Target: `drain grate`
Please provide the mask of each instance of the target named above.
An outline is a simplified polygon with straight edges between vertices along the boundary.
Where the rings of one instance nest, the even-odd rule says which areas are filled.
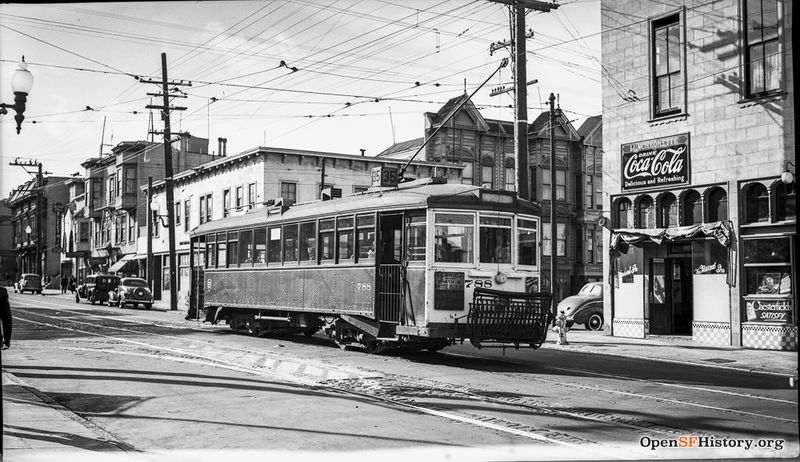
[[[710,358],[706,359],[703,359],[703,361],[715,363],[728,363],[735,362],[735,360],[720,358]]]

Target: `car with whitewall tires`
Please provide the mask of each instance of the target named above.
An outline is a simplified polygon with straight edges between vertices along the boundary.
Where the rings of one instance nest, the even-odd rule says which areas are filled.
[[[603,305],[603,282],[592,282],[584,285],[576,295],[567,297],[558,304],[557,312],[564,311],[567,321],[567,326],[571,327],[575,324],[583,324],[586,330],[595,331],[601,330],[604,324]]]

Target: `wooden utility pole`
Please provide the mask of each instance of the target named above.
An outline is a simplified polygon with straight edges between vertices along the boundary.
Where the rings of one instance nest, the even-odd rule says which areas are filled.
[[[526,8],[544,12],[548,12],[552,9],[556,9],[560,6],[555,3],[548,3],[543,1],[529,0],[488,0],[497,3],[502,3],[512,7],[515,25],[512,46],[512,58],[514,62],[515,102],[516,107],[515,118],[515,146],[516,158],[515,162],[517,181],[517,194],[524,199],[530,199],[530,183],[528,175],[528,136],[526,72],[526,47],[525,16]],[[496,45],[492,44],[490,51],[494,52]]]
[[[148,177],[147,201],[147,216],[146,220],[147,230],[147,249],[146,272],[146,278],[148,286],[151,291],[155,292],[153,286],[153,252],[152,248],[153,232],[153,219],[151,206],[152,196],[152,177]]]
[[[43,183],[43,178],[42,163],[36,160],[23,160],[17,158],[8,164],[12,166],[29,167],[37,167],[37,172],[35,182],[35,218],[34,222],[35,232],[34,236],[35,246],[35,272],[39,274],[42,278],[44,284],[44,267],[42,255],[42,239],[46,239],[46,233],[42,236],[41,228],[42,224],[41,195]]]
[[[556,98],[552,92],[549,97],[550,114],[549,121],[550,163],[550,186],[551,190],[550,207],[550,235],[551,243],[550,266],[550,281],[552,297],[552,312],[553,326],[557,317],[556,308],[559,301],[557,294],[557,269],[558,265],[557,254],[557,230],[556,185],[556,160],[555,139],[554,132],[556,115],[554,103]]]
[[[141,82],[158,84],[162,86],[162,94],[147,94],[153,96],[163,96],[163,106],[147,105],[146,108],[161,109],[164,122],[164,149],[166,204],[169,252],[170,310],[177,310],[177,276],[175,241],[173,177],[171,139],[170,113],[174,110],[185,110],[185,107],[170,106],[170,97],[187,97],[183,95],[170,95],[168,86],[177,86],[181,85],[190,86],[192,83],[183,81],[169,82],[167,74],[167,68],[166,53],[161,53],[162,67],[162,81],[140,79]]]

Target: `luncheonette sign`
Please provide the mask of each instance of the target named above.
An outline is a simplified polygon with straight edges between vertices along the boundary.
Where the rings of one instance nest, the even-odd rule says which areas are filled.
[[[690,166],[689,133],[677,135],[621,145],[621,157],[622,187],[623,191],[645,188],[675,185],[690,184]]]
[[[748,321],[788,323],[792,323],[793,308],[791,300],[787,299],[748,299],[746,302],[746,312]]]

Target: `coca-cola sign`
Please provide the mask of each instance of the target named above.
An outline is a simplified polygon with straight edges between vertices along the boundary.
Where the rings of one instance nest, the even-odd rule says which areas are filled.
[[[690,176],[689,133],[621,145],[621,155],[622,187],[624,191],[636,189],[665,186],[689,184]]]

